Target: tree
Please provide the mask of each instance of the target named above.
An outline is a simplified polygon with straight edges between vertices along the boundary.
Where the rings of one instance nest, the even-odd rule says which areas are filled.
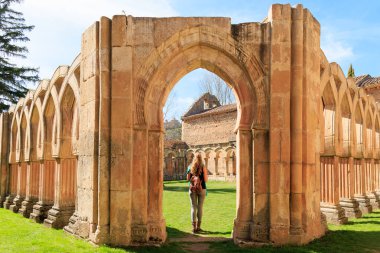
[[[168,121],[170,118],[175,119],[176,114],[177,114],[175,101],[176,101],[177,96],[176,92],[172,91],[169,95],[163,109],[163,113],[164,121]]]
[[[355,77],[355,73],[353,68],[352,65],[353,64],[350,64],[349,69],[347,75],[347,77]]]
[[[24,33],[32,30],[34,26],[25,25],[25,20],[22,13],[14,10],[9,6],[13,3],[19,3],[23,0],[0,0],[0,112],[8,109],[10,103],[16,103],[20,97],[24,97],[27,91],[25,85],[29,82],[34,82],[38,81],[38,69],[30,67],[18,66],[14,63],[12,63],[12,59],[17,58],[26,58],[26,54],[29,50],[21,44],[30,40],[28,38]]]
[[[200,91],[201,89],[202,94],[209,92],[210,94],[215,95],[218,99],[221,105],[223,105],[230,104],[235,102],[235,98],[232,89],[220,78],[216,75],[212,73],[206,73],[199,83]]]

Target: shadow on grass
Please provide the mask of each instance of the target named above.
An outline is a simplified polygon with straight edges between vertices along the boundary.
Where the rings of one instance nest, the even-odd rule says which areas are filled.
[[[231,232],[230,231],[226,232],[213,231],[203,230],[202,231],[198,233],[201,235],[231,235]]]
[[[181,183],[185,183],[188,181],[184,180],[175,180],[171,181],[164,181],[164,185],[177,184]]]
[[[380,216],[380,211],[378,210],[376,210],[370,213],[364,215],[366,216],[360,217],[360,219],[368,219],[379,218]]]
[[[164,184],[164,190],[167,191],[181,192],[185,192],[189,191],[189,187],[187,186],[172,186]],[[207,192],[210,193],[236,193],[236,189],[216,188],[207,188]]]
[[[356,222],[352,221],[350,221],[345,224],[343,225],[349,225],[364,224],[373,224],[380,225],[380,221],[354,221]]]
[[[167,191],[181,192],[185,192],[189,191],[189,187],[187,186],[170,186],[164,185],[164,190]]]
[[[329,231],[325,236],[310,243],[310,244],[303,246],[289,246],[277,247],[267,246],[260,248],[241,248],[235,245],[232,241],[210,242],[210,247],[207,252],[216,252],[220,253],[227,252],[243,252],[241,253],[249,252],[262,253],[275,252],[316,253],[328,253],[332,252],[336,253],[357,252],[380,252],[380,231],[375,232],[353,231]],[[125,249],[129,252],[143,253],[146,252],[187,252],[186,247],[190,244],[183,242],[169,242],[160,247],[149,247],[137,248],[129,247]],[[172,228],[167,228],[169,232]],[[188,235],[188,233],[183,233]]]
[[[209,188],[206,190],[210,193],[236,193],[236,189],[230,188],[232,189],[224,188]]]
[[[369,232],[361,231],[329,231],[325,236],[310,243],[304,246],[292,246],[276,247],[268,246],[254,249],[254,252],[304,252],[309,252],[328,253],[332,252],[336,253],[357,252],[380,252],[380,231]],[[240,248],[231,242],[215,242],[210,246],[211,252],[252,252],[253,248]]]
[[[182,231],[172,227],[166,227],[167,234],[168,238],[175,238],[186,237],[190,235],[191,235],[191,234],[184,231]]]
[[[166,227],[167,234],[168,238],[186,238],[190,236],[204,236],[211,235],[209,236],[216,235],[220,235],[218,236],[222,237],[222,235],[229,235],[231,234],[230,230],[229,232],[225,232],[213,231],[203,230],[198,234],[194,234],[190,233],[171,227]]]

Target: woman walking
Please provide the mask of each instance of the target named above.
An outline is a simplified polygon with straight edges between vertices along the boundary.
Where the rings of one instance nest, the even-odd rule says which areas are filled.
[[[206,184],[208,177],[207,170],[203,162],[201,154],[197,153],[194,157],[192,164],[188,167],[187,174],[187,179],[190,183],[189,192],[191,204],[191,210],[192,232],[196,233],[201,231],[201,226],[203,210],[203,204],[206,194]]]

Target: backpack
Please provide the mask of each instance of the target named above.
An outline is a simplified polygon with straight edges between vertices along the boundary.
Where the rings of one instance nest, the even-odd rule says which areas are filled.
[[[202,181],[200,177],[200,175],[193,175],[191,179],[190,180],[190,190],[191,192],[200,193],[202,192]]]

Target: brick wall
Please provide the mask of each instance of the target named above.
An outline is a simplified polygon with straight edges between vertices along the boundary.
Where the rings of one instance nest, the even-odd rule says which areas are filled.
[[[236,136],[234,132],[233,132],[236,125],[237,112],[235,109],[234,111],[224,112],[225,113],[207,115],[188,118],[183,119],[182,128],[182,140],[190,146],[223,143],[225,143],[236,140]]]

